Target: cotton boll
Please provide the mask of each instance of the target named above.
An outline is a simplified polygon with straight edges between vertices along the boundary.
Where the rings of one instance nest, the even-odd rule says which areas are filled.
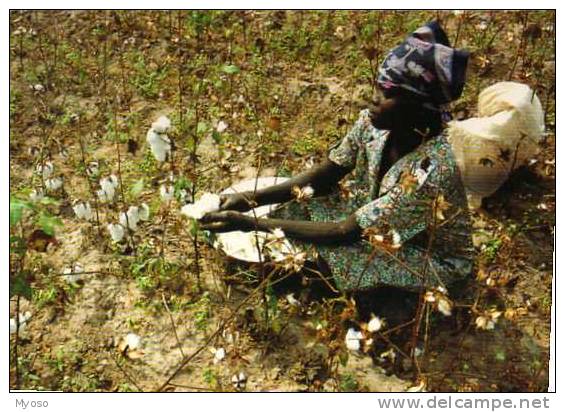
[[[42,189],[35,189],[30,193],[29,197],[32,202],[37,202],[41,201],[44,197],[44,193]]]
[[[362,332],[354,330],[353,328],[349,328],[347,333],[346,336],[345,341],[347,349],[353,351],[359,351],[361,346],[361,341],[364,337],[362,333]]]
[[[100,172],[99,167],[99,162],[97,161],[91,161],[86,168],[86,171],[87,175],[92,177],[94,176],[98,176]]]
[[[31,317],[31,312],[27,311],[24,313],[19,313],[19,331],[21,332],[25,329],[26,324]],[[10,318],[10,332],[11,334],[16,333],[17,329],[17,325],[16,320],[15,318]]]
[[[314,189],[312,188],[313,187],[309,185],[305,187],[304,186],[303,191],[304,197],[307,199],[312,197],[314,194]]]
[[[101,179],[100,184],[101,188],[107,193],[110,198],[113,198],[116,186],[117,186],[111,178],[105,178]]]
[[[48,179],[52,175],[54,171],[54,167],[52,163],[51,162],[47,162],[43,165],[39,164],[37,165],[36,170],[37,174],[43,175],[43,179]]]
[[[109,176],[109,180],[116,190],[117,186],[118,188],[119,182],[119,181],[116,175],[113,174]]]
[[[156,121],[152,123],[151,129],[158,133],[166,133],[170,127],[171,126],[171,122],[169,118],[165,116],[160,116]]]
[[[379,331],[383,326],[384,325],[384,321],[383,320],[376,316],[372,316],[372,317],[367,326],[367,330],[372,333]]]
[[[165,185],[161,185],[160,188],[160,193],[161,199],[165,202],[169,202],[173,200],[174,198],[174,187],[170,185],[169,186]]]
[[[124,228],[122,225],[118,224],[113,224],[111,223],[107,225],[108,230],[110,233],[113,242],[119,242],[123,239],[125,232]]]
[[[45,185],[47,190],[50,191],[55,191],[61,188],[63,184],[63,182],[61,178],[57,177],[56,178],[52,178],[45,181]]]
[[[452,306],[451,302],[447,299],[441,297],[438,301],[438,310],[445,316],[451,316],[452,312]]]
[[[219,348],[214,350],[214,361],[213,359],[214,364],[216,364],[223,360],[225,357],[226,353],[224,348]]]
[[[126,227],[133,231],[137,230],[137,225],[139,218],[137,211],[132,211],[131,206],[127,213],[122,212],[119,216],[119,222],[121,226]]]
[[[283,230],[280,228],[275,228],[272,232],[272,236],[273,234],[274,238],[278,240],[283,239],[285,238],[285,234]]]
[[[225,131],[228,127],[228,126],[229,125],[222,120],[220,121],[219,121],[216,127],[216,131],[219,133],[221,133]]]
[[[77,204],[73,206],[73,212],[74,210],[76,216],[80,219],[85,219],[83,220],[90,221],[93,217],[93,215],[91,207],[89,202],[85,202],[87,203],[77,203]]]
[[[164,134],[159,134],[154,129],[150,129],[147,134],[147,142],[149,143],[152,153],[156,160],[160,162],[164,162],[170,154],[171,148],[170,139]]]
[[[140,205],[139,210],[139,214],[138,212],[139,219],[143,221],[147,221],[149,219],[150,213],[149,206],[145,203],[144,203]]]
[[[129,350],[135,350],[141,347],[141,338],[140,336],[133,333],[128,333],[125,338],[125,342]]]
[[[68,267],[63,270],[63,276],[64,280],[68,283],[75,283],[83,278],[82,272],[83,274],[84,270],[84,269],[80,264],[76,263],[74,267]]]

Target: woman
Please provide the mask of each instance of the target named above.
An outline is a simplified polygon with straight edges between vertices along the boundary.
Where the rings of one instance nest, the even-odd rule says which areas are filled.
[[[468,275],[472,267],[471,227],[462,182],[450,147],[441,132],[442,124],[440,106],[459,97],[462,91],[468,54],[451,48],[444,32],[435,21],[419,29],[389,53],[380,69],[378,79],[384,98],[373,111],[364,110],[350,132],[320,165],[283,183],[262,190],[223,197],[220,211],[203,216],[201,228],[213,231],[252,230],[270,231],[280,227],[288,237],[305,249],[314,244],[313,255],[341,290],[360,290],[384,285],[412,289],[449,284]],[[296,189],[311,186],[318,197],[303,205],[293,201],[276,212],[279,218],[254,219],[238,212],[249,210],[251,206],[286,202],[293,199]],[[344,184],[348,189],[337,191],[337,184],[351,173],[353,177]]]

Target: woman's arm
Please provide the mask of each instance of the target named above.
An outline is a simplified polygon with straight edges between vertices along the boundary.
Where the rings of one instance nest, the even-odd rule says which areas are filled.
[[[355,215],[352,215],[348,218],[340,222],[322,222],[300,221],[277,219],[259,219],[255,220],[253,217],[244,215],[238,212],[230,211],[225,212],[211,213],[204,216],[200,222],[200,229],[209,230],[216,232],[224,232],[236,230],[240,230],[247,231],[251,230],[268,231],[278,228],[282,229],[288,238],[294,238],[306,242],[322,244],[331,244],[348,243],[356,241],[361,238],[362,230],[357,224]]]
[[[350,169],[336,164],[327,158],[320,164],[284,182],[255,192],[251,191],[244,192],[232,195],[221,195],[221,201],[220,210],[227,210],[246,211],[251,209],[251,205],[256,206],[278,203],[282,203],[292,199],[292,188],[296,186],[301,188],[309,185],[313,188],[316,195],[320,195],[327,194],[345,175],[349,173]]]

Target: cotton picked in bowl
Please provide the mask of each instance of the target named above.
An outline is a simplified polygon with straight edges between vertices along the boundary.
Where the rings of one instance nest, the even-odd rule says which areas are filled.
[[[219,195],[209,193],[205,193],[197,202],[183,206],[181,212],[189,218],[199,220],[207,213],[213,212],[219,210],[220,204],[220,199]]]

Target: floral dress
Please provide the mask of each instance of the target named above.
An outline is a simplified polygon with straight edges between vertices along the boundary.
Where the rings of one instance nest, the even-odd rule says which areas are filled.
[[[341,221],[354,214],[364,234],[362,240],[349,245],[315,245],[294,241],[296,245],[309,251],[312,258],[322,258],[329,268],[336,284],[342,290],[360,290],[384,285],[412,289],[424,286],[447,286],[470,275],[473,263],[473,248],[471,238],[471,223],[464,188],[450,146],[443,135],[430,139],[395,163],[384,176],[380,183],[378,179],[383,151],[390,132],[374,128],[368,110],[364,110],[355,124],[339,145],[330,150],[329,159],[339,165],[352,169],[352,173],[342,181],[340,190],[329,196],[311,199],[307,204],[292,202],[275,212],[276,217],[307,219],[314,221]]]

